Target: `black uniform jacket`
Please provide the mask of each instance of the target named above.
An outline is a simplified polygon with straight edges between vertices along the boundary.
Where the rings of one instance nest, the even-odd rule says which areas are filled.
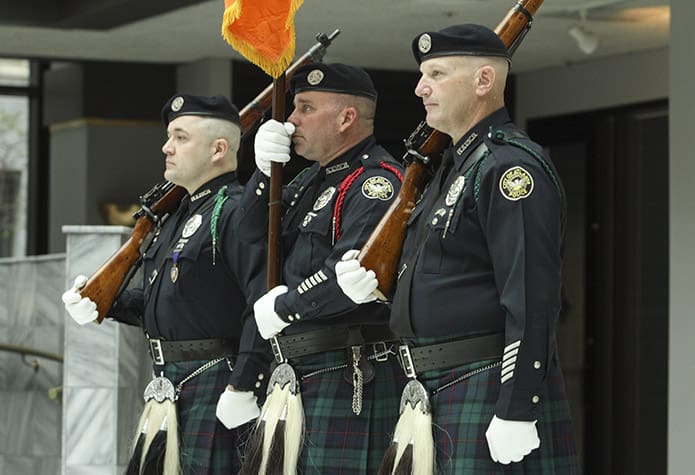
[[[403,168],[370,136],[325,167],[321,167],[316,163],[306,169],[289,185],[283,189],[283,204],[286,209],[282,222],[283,278],[290,291],[276,299],[275,310],[282,319],[291,324],[283,333],[290,334],[335,324],[356,324],[385,323],[388,319],[388,309],[382,304],[374,303],[358,306],[346,297],[337,284],[334,266],[349,249],[360,249],[400,189]],[[245,218],[241,228],[246,239],[257,240],[267,229],[268,178],[257,170],[247,185],[241,202]]]
[[[392,313],[391,326],[400,335],[408,332],[418,338],[444,340],[504,331],[506,348],[503,359],[502,386],[495,414],[503,419],[532,420],[538,408],[532,399],[545,379],[554,351],[554,331],[561,304],[561,279],[565,216],[564,192],[554,167],[539,145],[533,142],[511,122],[506,109],[500,109],[476,125],[450,151],[453,163],[440,188],[432,182],[410,218],[401,264],[411,267],[414,272],[410,289],[398,286],[393,302],[410,292],[410,316]],[[437,193],[436,201],[427,200],[430,193]],[[423,212],[425,202],[431,205],[430,212]]]
[[[270,357],[266,344],[258,335],[255,321],[246,310],[248,301],[252,302],[265,292],[264,246],[242,243],[235,235],[234,215],[238,212],[242,189],[234,173],[228,173],[211,180],[190,196],[184,197],[178,210],[165,220],[145,254],[143,261],[144,288],[125,290],[109,312],[109,316],[121,322],[143,326],[149,337],[171,340],[226,339],[239,343],[239,354],[236,360],[230,383],[241,390],[255,390],[258,381],[266,378]],[[218,191],[226,184],[225,199],[216,223],[217,235],[217,248],[213,256],[211,221]]]

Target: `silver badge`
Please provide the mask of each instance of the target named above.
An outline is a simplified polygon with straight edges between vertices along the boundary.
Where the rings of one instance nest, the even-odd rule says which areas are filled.
[[[418,41],[418,48],[421,53],[425,54],[429,52],[431,48],[432,44],[432,41],[430,35],[426,33],[425,33],[420,36],[420,37]]]
[[[317,69],[314,69],[307,74],[307,81],[310,85],[315,86],[319,84],[323,79],[324,78],[324,74],[321,70]]]
[[[187,238],[193,235],[198,229],[202,223],[202,215],[196,214],[187,220],[184,226],[182,233],[182,238]]]
[[[316,211],[320,210],[328,204],[336,191],[336,187],[329,187],[320,194],[313,206],[313,210]]]
[[[171,105],[171,109],[176,112],[179,111],[182,107],[184,103],[184,101],[183,97],[179,96],[173,100]]]
[[[456,203],[464,187],[465,183],[465,176],[459,176],[450,187],[448,192],[446,196],[445,203],[447,206],[451,206]]]

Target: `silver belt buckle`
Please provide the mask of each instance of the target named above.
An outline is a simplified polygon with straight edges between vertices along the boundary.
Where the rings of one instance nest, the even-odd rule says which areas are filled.
[[[376,361],[380,362],[384,362],[388,360],[389,350],[385,342],[377,342],[372,344],[373,351]]]
[[[277,337],[273,337],[269,339],[271,347],[276,362],[279,364],[286,362],[280,346],[279,341]]]
[[[161,340],[159,339],[149,339],[150,354],[153,360],[154,364],[159,365],[164,365],[165,363],[162,347]]]
[[[408,378],[415,378],[416,374],[412,357],[410,350],[408,345],[399,345],[399,351],[400,361],[405,373]]]

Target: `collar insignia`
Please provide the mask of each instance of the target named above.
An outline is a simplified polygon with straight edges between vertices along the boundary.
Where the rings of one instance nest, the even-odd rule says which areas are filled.
[[[192,196],[190,200],[191,202],[195,202],[197,200],[210,194],[211,192],[211,190],[210,189],[206,189]]]
[[[349,169],[349,165],[348,162],[343,162],[338,164],[330,166],[325,169],[325,174],[328,175],[342,170]]]

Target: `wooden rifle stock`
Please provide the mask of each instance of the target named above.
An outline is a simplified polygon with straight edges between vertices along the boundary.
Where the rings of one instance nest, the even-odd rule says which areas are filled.
[[[187,193],[185,189],[168,181],[156,186],[141,198],[141,209],[135,214],[136,220],[132,234],[120,248],[91,276],[80,290],[81,295],[95,302],[98,314],[97,322],[101,323],[114,302],[133,274],[142,257],[145,240],[159,220],[176,210],[181,200]],[[240,111],[241,133],[245,136],[272,106],[273,98],[273,84],[271,84]],[[327,48],[340,31],[336,29],[330,36],[321,33],[317,35],[317,43],[286,70],[285,75],[288,80],[282,83],[285,93],[289,84],[289,79],[295,71],[304,65],[322,61]]]
[[[426,184],[427,166],[438,158],[450,141],[448,136],[430,127],[423,120],[405,142],[407,150],[405,160],[411,161],[406,170],[405,177],[398,195],[375,228],[367,241],[360,251],[358,258],[362,266],[375,272],[379,285],[376,293],[380,300],[387,300],[392,294],[397,274],[397,270],[407,230],[407,222],[415,207],[416,201]],[[519,0],[511,9],[494,30],[512,55],[532,25],[534,15],[544,0]]]

